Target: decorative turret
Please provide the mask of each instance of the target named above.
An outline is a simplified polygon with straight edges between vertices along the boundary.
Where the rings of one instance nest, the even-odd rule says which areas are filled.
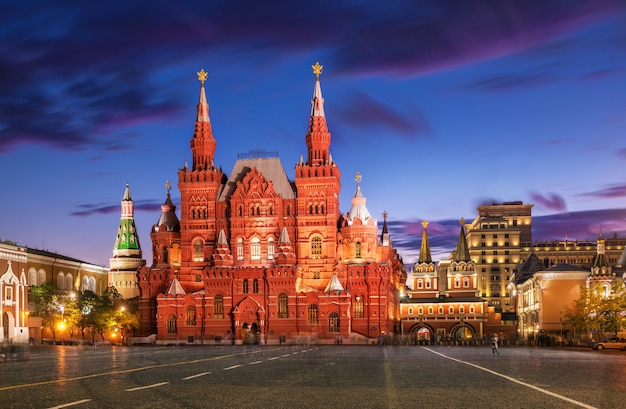
[[[430,248],[428,240],[427,229],[429,222],[427,221],[422,221],[422,225],[423,229],[421,244],[420,252],[418,262],[420,264],[428,264],[432,263],[432,260]]]
[[[181,260],[180,249],[180,223],[175,213],[176,207],[172,202],[170,196],[171,184],[168,180],[165,185],[167,192],[165,201],[161,207],[162,212],[157,223],[152,226],[151,234],[153,257],[153,265],[159,265],[163,266],[170,265],[180,265]]]
[[[592,275],[597,276],[607,276],[612,275],[612,270],[605,252],[605,240],[601,231],[599,237],[597,241],[597,254],[593,262],[591,270]]]
[[[234,259],[229,246],[224,229],[221,229],[219,233],[215,251],[213,254],[214,265],[218,266],[232,266],[234,262]]]
[[[121,205],[121,216],[113,251],[113,258],[110,259],[109,285],[114,286],[124,298],[132,298],[138,295],[137,280],[136,275],[139,268],[145,266],[146,262],[142,258],[142,253],[138,235],[134,220],[134,203],[131,196],[129,185],[127,182]]]
[[[278,248],[275,256],[277,264],[282,265],[288,265],[296,263],[296,258],[295,254],[293,250],[293,246],[286,227],[283,225],[278,243]]]

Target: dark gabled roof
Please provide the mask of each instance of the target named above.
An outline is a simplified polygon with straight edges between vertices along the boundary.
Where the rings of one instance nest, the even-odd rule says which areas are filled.
[[[230,199],[237,186],[237,182],[242,181],[248,172],[255,168],[264,176],[267,181],[272,181],[275,192],[283,199],[294,199],[296,195],[291,182],[288,178],[278,156],[272,158],[261,158],[239,159],[235,164],[226,183],[220,193],[218,200],[223,201]]]
[[[538,271],[547,269],[542,261],[540,260],[534,252],[529,254],[529,255],[525,262],[524,262],[515,275],[514,282],[516,284],[520,284],[526,281],[531,277]]]

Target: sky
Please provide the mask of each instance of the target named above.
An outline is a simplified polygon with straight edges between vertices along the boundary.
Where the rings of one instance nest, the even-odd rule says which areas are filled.
[[[3,1],[0,15],[0,169],[4,177],[0,239],[108,267],[120,218],[120,204],[127,181],[130,185],[144,258],[151,262],[149,230],[159,217],[168,179],[173,182],[172,199],[178,206],[177,172],[191,157],[190,147],[200,87],[196,73],[203,68],[210,74],[205,85],[217,148],[214,162],[229,174],[239,154],[255,150],[277,152],[291,180],[300,155],[306,156],[305,142],[315,78],[310,67],[318,61],[324,66],[321,81],[333,157],[342,171],[341,212],[348,212],[356,187],[353,176],[359,171],[368,210],[381,224],[386,211],[392,242],[407,265],[417,261],[422,231],[421,220],[429,221],[428,234],[434,260],[446,259],[457,242],[460,218],[475,219],[478,205],[514,201],[533,204],[533,240],[595,240],[600,235],[626,237],[626,5],[622,0],[532,0],[312,1],[106,1]]]

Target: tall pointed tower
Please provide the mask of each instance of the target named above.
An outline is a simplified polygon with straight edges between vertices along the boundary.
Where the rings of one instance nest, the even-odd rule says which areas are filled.
[[[340,216],[339,202],[340,184],[340,172],[329,151],[331,136],[328,130],[324,109],[324,100],[321,89],[320,78],[323,66],[318,63],[312,66],[315,77],[315,82],[308,131],[306,135],[307,161],[301,160],[295,167],[295,182],[297,193],[296,225],[297,223],[296,251],[302,271],[305,285],[318,288],[322,282],[327,283],[332,276],[337,250],[337,227]]]
[[[178,186],[181,197],[180,201],[181,257],[182,262],[180,272],[181,278],[190,274],[191,269],[201,265],[210,259],[215,249],[217,238],[216,215],[216,208],[215,204],[224,173],[214,166],[214,158],[216,147],[216,142],[213,135],[205,89],[205,83],[208,73],[202,70],[198,73],[198,79],[201,83],[194,133],[190,143],[192,155],[192,166],[189,170],[187,163],[178,173]]]
[[[439,296],[439,285],[438,274],[435,265],[432,260],[431,252],[427,232],[428,221],[422,221],[423,230],[420,251],[418,260],[414,266],[411,276],[412,286],[411,297],[420,299],[425,298],[435,298]]]
[[[137,273],[139,268],[143,267],[146,263],[142,256],[141,248],[134,220],[134,203],[131,196],[129,185],[127,182],[121,205],[121,216],[113,251],[113,256],[110,260],[109,285],[115,287],[124,298],[133,298],[139,295],[139,290],[137,286]]]
[[[452,255],[452,259],[447,270],[447,287],[445,292],[448,297],[478,297],[478,277],[474,262],[471,259],[465,231],[465,221],[462,217],[459,221],[461,227],[458,242],[456,247]]]

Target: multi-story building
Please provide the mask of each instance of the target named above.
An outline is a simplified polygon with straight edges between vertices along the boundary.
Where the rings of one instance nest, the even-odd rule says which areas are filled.
[[[487,300],[490,306],[494,307],[496,312],[507,313],[514,312],[515,308],[510,302],[510,295],[507,286],[518,264],[522,260],[521,243],[532,241],[532,218],[531,214],[532,204],[524,204],[519,201],[477,206],[478,215],[471,223],[467,224],[467,238],[471,258],[476,264],[479,282],[478,288],[480,296]]]
[[[108,268],[96,265],[66,256],[47,251],[19,246],[12,242],[2,242],[0,246],[0,317],[0,341],[10,341],[20,343],[27,342],[30,336],[35,339],[41,339],[41,320],[29,315],[28,296],[28,287],[48,283],[54,284],[61,293],[69,297],[74,291],[81,291],[90,290],[99,295],[103,294],[107,287]]]
[[[357,175],[355,192],[349,212],[342,214],[339,208],[340,170],[330,153],[331,136],[327,126],[320,81],[322,65],[313,65],[315,81],[308,131],[306,135],[307,159],[301,158],[295,167],[295,180],[290,180],[279,159],[271,154],[240,156],[229,176],[215,165],[216,140],[213,135],[205,89],[206,71],[198,72],[201,83],[194,133],[190,143],[192,156],[191,166],[186,164],[178,171],[178,186],[180,193],[180,220],[168,194],[160,217],[151,234],[153,259],[151,267],[142,267],[139,272],[141,331],[143,335],[157,334],[158,342],[211,342],[228,339],[235,343],[254,342],[278,342],[294,337],[311,336],[321,340],[340,340],[366,342],[386,332],[397,330],[399,321],[399,294],[404,289],[406,274],[402,261],[393,248],[384,222],[380,239],[378,223],[365,206],[366,200],[361,191],[361,177]]]

